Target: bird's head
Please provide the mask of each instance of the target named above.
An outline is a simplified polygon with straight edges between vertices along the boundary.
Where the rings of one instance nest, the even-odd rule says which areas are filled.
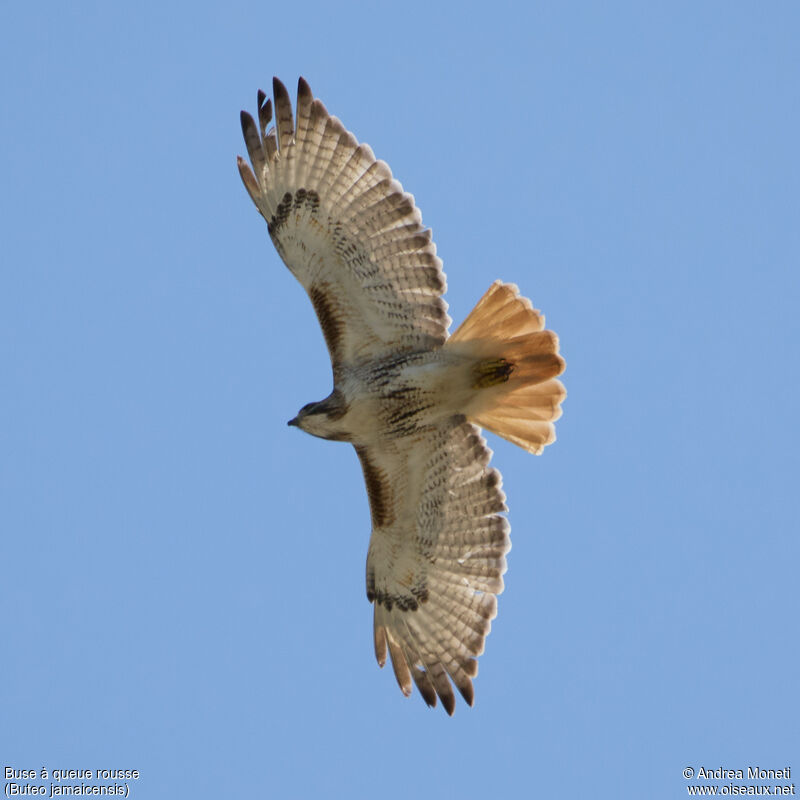
[[[335,390],[323,401],[309,403],[302,407],[296,417],[289,421],[288,425],[297,427],[310,434],[322,438],[336,440],[347,440],[348,436],[343,420],[347,412],[348,407],[340,393]]]

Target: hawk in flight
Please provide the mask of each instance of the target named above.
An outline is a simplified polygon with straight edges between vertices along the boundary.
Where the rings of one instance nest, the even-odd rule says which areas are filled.
[[[554,426],[566,391],[556,378],[564,369],[556,334],[544,329],[544,318],[514,285],[496,281],[452,336],[444,300],[445,278],[429,229],[424,228],[413,199],[392,176],[390,168],[331,115],[300,78],[295,117],[288,93],[281,81],[273,81],[274,107],[263,91],[258,94],[258,120],[242,111],[241,124],[252,168],[240,157],[237,162],[245,187],[265,221],[279,255],[310,296],[332,360],[333,390],[326,399],[305,405],[290,423],[315,436],[352,443],[361,464],[371,507],[372,531],[366,565],[366,596],[374,608],[374,648],[380,667],[389,654],[401,692],[410,695],[413,681],[427,704],[434,707],[438,696],[449,715],[455,710],[452,682],[470,706],[474,697],[472,680],[498,605],[510,542],[501,474],[489,466],[491,454],[478,428],[483,427],[537,455],[555,439]]]

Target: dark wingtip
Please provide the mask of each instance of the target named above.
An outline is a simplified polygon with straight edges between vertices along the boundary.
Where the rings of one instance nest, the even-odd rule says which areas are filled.
[[[444,697],[440,697],[442,704],[446,711],[448,715],[452,717],[454,713],[456,703],[455,698],[452,694]]]
[[[308,83],[304,77],[300,76],[298,80],[298,97],[309,96],[307,97],[312,97],[312,92],[310,87]]]
[[[254,150],[261,150],[262,146],[255,121],[250,113],[244,110],[240,112],[240,122],[243,135],[248,148],[248,152],[252,159]]]
[[[271,99],[267,98],[263,92],[259,90],[259,99],[258,112],[259,122],[262,138],[265,137],[266,129],[272,118],[272,104]]]
[[[289,97],[288,92],[285,86],[277,77],[273,77],[273,94],[277,104],[278,97],[285,97],[288,101]]]
[[[429,708],[434,708],[437,704],[437,697],[435,692],[432,687],[426,685],[418,680],[417,685],[418,689],[423,700]]]
[[[467,704],[472,708],[474,704],[474,690],[471,681],[461,685],[457,687],[460,693]]]

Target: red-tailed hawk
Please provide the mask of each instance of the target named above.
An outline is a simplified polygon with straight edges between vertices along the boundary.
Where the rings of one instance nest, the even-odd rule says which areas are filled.
[[[400,689],[409,696],[413,679],[426,703],[434,707],[438,696],[449,715],[456,705],[451,681],[471,706],[474,698],[472,682],[496,609],[510,544],[500,472],[489,467],[491,453],[479,431],[479,425],[537,455],[555,439],[554,426],[566,391],[556,378],[564,369],[556,335],[544,329],[544,318],[512,284],[494,283],[455,333],[449,337],[444,275],[429,230],[423,227],[414,200],[392,176],[391,169],[332,117],[301,77],[298,88],[296,122],[286,88],[274,79],[275,123],[270,99],[258,93],[258,123],[244,111],[240,119],[253,170],[239,157],[238,166],[246,188],[265,221],[277,252],[311,297],[332,360],[334,389],[326,399],[306,405],[290,423],[318,437],[352,443],[362,466],[371,508],[372,530],[366,569],[367,597],[374,607],[374,640],[377,662],[383,667],[389,652]]]

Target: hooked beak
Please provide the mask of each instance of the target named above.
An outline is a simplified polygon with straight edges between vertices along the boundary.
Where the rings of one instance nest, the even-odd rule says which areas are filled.
[[[287,422],[287,425],[290,426],[299,427],[298,418],[299,417],[295,417]]]

